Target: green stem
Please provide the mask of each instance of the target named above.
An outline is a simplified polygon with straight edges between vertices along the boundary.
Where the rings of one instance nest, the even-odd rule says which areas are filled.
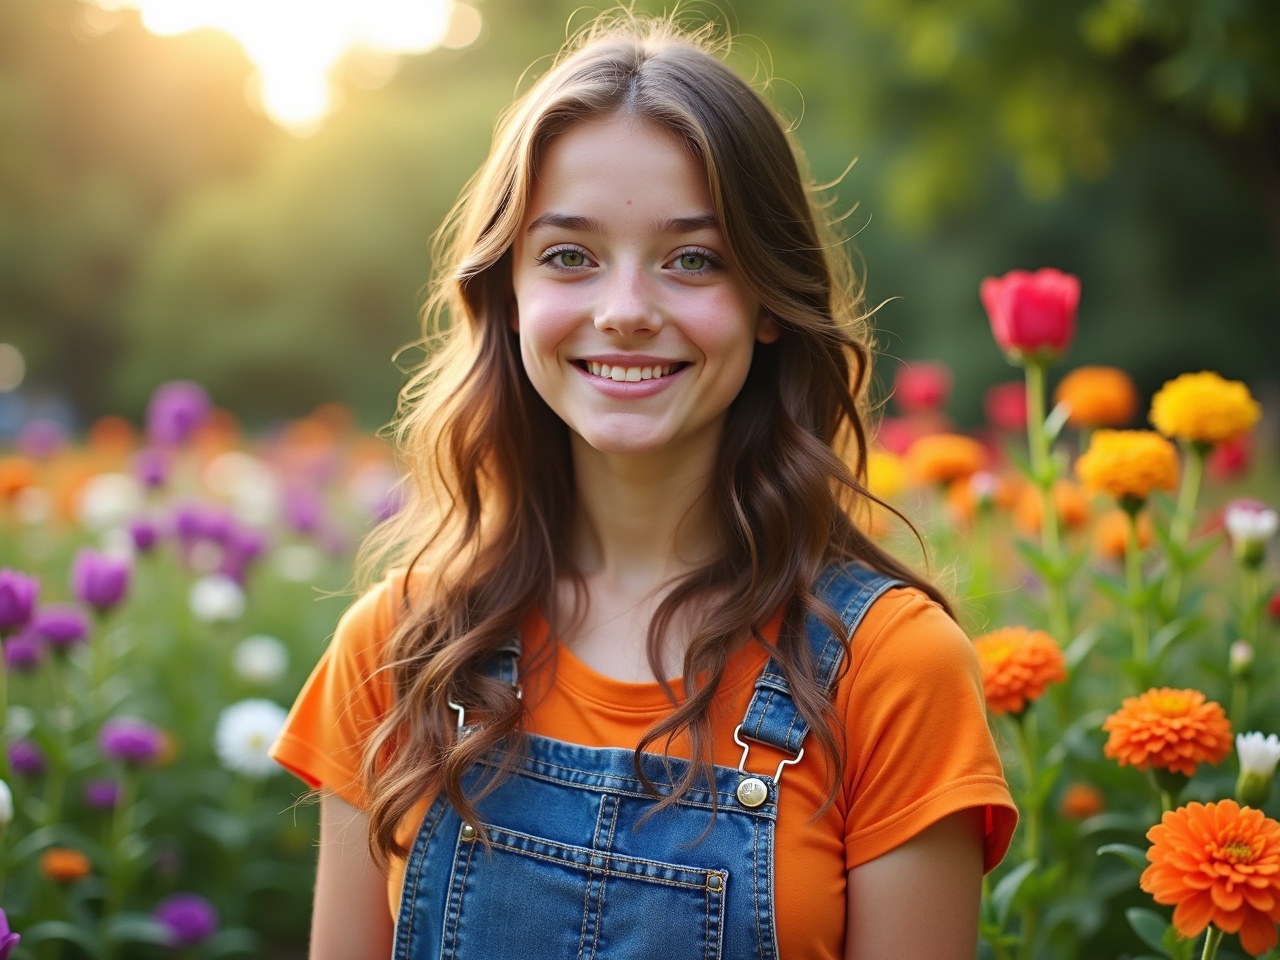
[[[1059,521],[1053,497],[1055,475],[1049,440],[1045,430],[1045,397],[1046,363],[1029,359],[1024,366],[1028,412],[1027,429],[1032,478],[1040,492],[1042,501],[1041,520],[1042,548],[1053,572],[1046,585],[1048,590],[1050,632],[1060,644],[1066,645],[1073,637],[1064,573],[1065,561]]]
[[[1168,813],[1174,811],[1174,801],[1172,793],[1168,790],[1164,789],[1159,789],[1162,813]]]
[[[1125,560],[1129,610],[1133,649],[1133,658],[1139,665],[1146,665],[1149,657],[1148,646],[1148,631],[1145,606],[1141,600],[1143,589],[1141,563],[1141,550],[1138,531],[1138,511],[1134,509],[1126,510],[1128,517],[1128,530]]]
[[[1218,948],[1223,936],[1223,931],[1210,924],[1206,933],[1206,937],[1202,954],[1201,960],[1213,960],[1216,956]]]
[[[1261,579],[1259,566],[1253,565],[1245,565],[1241,585],[1241,637],[1252,645],[1255,651],[1260,649],[1261,638],[1260,633],[1260,605]]]
[[[1203,445],[1196,443],[1183,443],[1186,463],[1173,516],[1170,525],[1170,540],[1178,554],[1173,557],[1163,589],[1163,604],[1170,618],[1176,617],[1182,586],[1182,553],[1189,540],[1194,523],[1196,505],[1202,480],[1206,449]]]
[[[128,885],[124,843],[130,832],[136,788],[132,771],[125,767],[120,778],[120,791],[112,818],[109,841],[109,848],[112,858],[112,863],[104,909],[104,920],[112,917],[122,908]]]
[[[1014,718],[1015,739],[1023,772],[1026,794],[1023,802],[1025,830],[1023,837],[1025,860],[1039,860],[1040,832],[1042,813],[1036,785],[1035,741],[1036,735],[1034,715],[1028,711]],[[1038,910],[1036,905],[1028,903],[1023,906],[1020,914],[1019,945],[1018,956],[1024,960],[1029,960],[1032,954],[1038,919]]]

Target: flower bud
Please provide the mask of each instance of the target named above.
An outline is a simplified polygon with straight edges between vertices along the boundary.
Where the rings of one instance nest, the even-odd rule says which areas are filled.
[[[1267,545],[1280,527],[1280,513],[1257,500],[1240,499],[1228,504],[1224,512],[1223,521],[1236,556],[1245,567],[1254,568],[1260,566],[1265,556]]]
[[[1236,736],[1236,746],[1240,767],[1240,772],[1236,786],[1236,798],[1241,804],[1260,809],[1269,800],[1271,785],[1280,757],[1280,740],[1275,733],[1264,737],[1259,731]]]
[[[14,814],[14,807],[12,793],[6,781],[0,780],[0,829],[6,827],[12,822]]]
[[[1229,672],[1231,677],[1236,680],[1247,680],[1251,675],[1254,662],[1254,648],[1248,641],[1238,640],[1231,644],[1229,651]]]

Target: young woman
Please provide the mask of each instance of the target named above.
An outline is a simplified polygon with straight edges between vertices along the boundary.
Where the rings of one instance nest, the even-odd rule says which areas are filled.
[[[852,519],[870,498],[861,482],[866,443],[860,404],[870,361],[864,321],[838,250],[810,200],[792,145],[765,101],[715,56],[707,32],[685,36],[668,21],[597,23],[502,117],[489,159],[467,188],[450,221],[431,316],[444,331],[429,363],[404,392],[397,437],[416,495],[376,542],[400,546],[399,567],[351,607],[295,705],[275,757],[321,792],[321,834],[311,956],[426,958],[973,958],[981,876],[1004,855],[1016,817],[987,727],[975,656],[937,591],[873,543]]]

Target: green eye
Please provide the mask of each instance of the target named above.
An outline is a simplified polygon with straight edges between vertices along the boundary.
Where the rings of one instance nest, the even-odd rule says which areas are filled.
[[[565,250],[560,252],[557,256],[562,266],[571,268],[585,265],[586,260],[585,256],[581,251],[573,250]]]
[[[691,253],[687,253],[682,255],[677,259],[682,269],[696,272],[705,269],[707,265],[707,258],[703,255]]]

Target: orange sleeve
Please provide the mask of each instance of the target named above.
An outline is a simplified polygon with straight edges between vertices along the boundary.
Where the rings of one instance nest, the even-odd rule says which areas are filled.
[[[844,705],[849,748],[844,787],[847,814],[845,828],[846,870],[865,863],[897,847],[947,815],[973,807],[985,807],[984,872],[995,868],[1006,852],[1018,818],[988,724],[978,662],[970,640],[944,610],[916,589],[895,589],[874,604],[853,637],[852,671],[841,683],[849,698]]]
[[[394,624],[394,603],[399,596],[400,578],[388,578],[355,601],[341,617],[332,639],[294,703],[283,729],[271,750],[272,758],[313,788],[326,788],[356,807],[366,806],[360,770],[363,744],[392,702],[391,688],[385,674],[378,674],[383,646]]]

